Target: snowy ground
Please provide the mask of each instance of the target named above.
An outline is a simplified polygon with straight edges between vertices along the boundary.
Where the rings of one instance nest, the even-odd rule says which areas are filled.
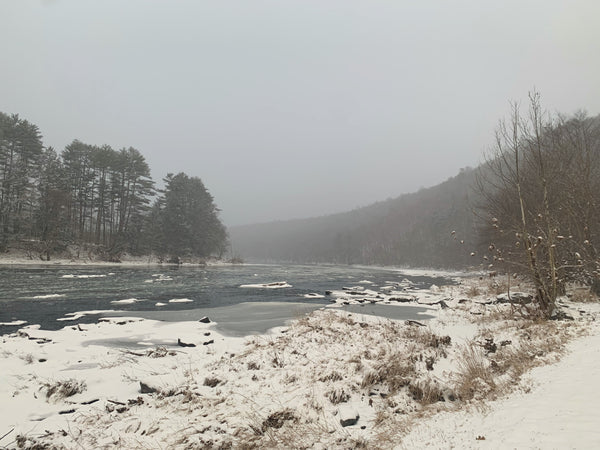
[[[43,331],[30,326],[0,338],[0,446],[25,447],[42,444],[68,448],[551,448],[596,448],[600,446],[600,414],[593,399],[599,399],[600,345],[599,304],[563,301],[563,309],[575,319],[538,324],[518,318],[510,304],[497,302],[502,286],[471,278],[460,285],[412,291],[408,282],[392,283],[376,288],[365,282],[327,295],[336,302],[267,334],[239,338],[222,336],[213,324],[199,321],[170,323],[134,318],[109,318],[96,324],[72,325],[58,331]],[[394,321],[365,314],[344,312],[336,305],[375,303],[429,306],[433,320]]]

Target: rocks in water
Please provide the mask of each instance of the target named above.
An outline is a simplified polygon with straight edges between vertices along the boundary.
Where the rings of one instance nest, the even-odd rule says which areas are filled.
[[[204,323],[209,323],[211,322],[209,318],[205,316],[206,317],[204,317],[200,319],[199,318],[199,322]]]

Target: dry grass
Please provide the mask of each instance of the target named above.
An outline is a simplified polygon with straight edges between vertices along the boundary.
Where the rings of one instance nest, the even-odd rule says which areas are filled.
[[[570,293],[570,297],[573,302],[584,303],[596,303],[600,301],[600,299],[597,295],[593,293],[589,287],[573,287]]]
[[[34,357],[31,353],[28,353],[19,357],[28,364],[32,364],[34,361]]]
[[[186,448],[352,448],[393,448],[412,424],[445,409],[459,409],[466,403],[480,404],[508,392],[529,368],[554,359],[573,331],[568,323],[534,322],[524,320],[502,307],[485,306],[485,317],[466,328],[472,340],[461,346],[443,333],[433,332],[429,327],[385,320],[364,322],[359,315],[350,316],[342,311],[319,311],[298,320],[284,333],[251,338],[243,352],[224,356],[201,366],[191,366],[185,381],[168,399],[165,395],[147,396],[145,405],[131,404],[132,409],[151,407],[164,445]],[[151,447],[146,437],[158,432],[149,424],[144,425],[146,434],[130,436],[117,425],[118,414],[111,414],[97,419],[114,433],[123,432],[121,446],[140,438],[138,447]],[[345,402],[360,410],[361,418],[356,426],[340,427],[339,412]],[[442,318],[452,326],[476,318],[466,309],[447,312]],[[183,413],[191,426],[172,433],[163,430],[181,417]],[[172,359],[181,363],[179,354]],[[231,411],[244,411],[237,415]],[[441,320],[435,325],[444,326]]]
[[[206,377],[204,380],[203,385],[206,386],[213,388],[220,384],[221,382],[221,380],[215,377]]]
[[[490,367],[490,363],[486,358],[482,350],[473,342],[464,346],[460,351],[457,366],[457,372],[455,376],[454,391],[457,396],[460,400],[465,401],[476,399],[480,400],[488,398],[491,393],[496,391],[497,387],[493,373]]]
[[[46,399],[48,400],[52,399],[56,401],[84,392],[87,388],[85,381],[80,381],[73,379],[66,379],[53,382],[45,382],[40,389],[46,389]]]
[[[457,360],[457,370],[454,375],[454,390],[459,399],[464,401],[477,400],[492,400],[511,391],[518,382],[523,374],[532,368],[546,363],[556,361],[561,355],[568,340],[574,336],[577,327],[569,323],[559,324],[555,322],[524,320],[497,321],[494,327],[481,328],[479,335],[480,341],[472,341],[461,348]],[[513,336],[510,340],[494,340],[494,334]]]
[[[429,380],[418,381],[409,385],[409,392],[414,400],[424,406],[439,402],[445,400],[443,392],[439,385],[435,381]]]
[[[408,385],[416,373],[415,365],[408,360],[404,354],[395,353],[375,365],[374,370],[370,371],[365,374],[361,383],[361,388],[367,388],[379,384],[387,386],[389,393],[396,393],[402,388]]]
[[[465,295],[470,298],[478,297],[481,293],[481,291],[479,287],[475,285],[472,285],[465,290]]]
[[[150,349],[146,351],[146,356],[150,357],[151,358],[162,358],[168,356],[176,356],[177,354],[176,352],[172,350],[168,350],[166,347],[160,346],[154,349]]]
[[[351,399],[351,395],[342,388],[336,388],[327,392],[325,395],[331,403],[335,405],[346,402]]]

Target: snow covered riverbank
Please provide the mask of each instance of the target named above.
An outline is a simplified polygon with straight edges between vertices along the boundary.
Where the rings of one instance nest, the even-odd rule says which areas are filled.
[[[31,326],[1,338],[0,363],[0,437],[0,446],[17,447],[41,443],[72,448],[212,448],[263,448],[267,447],[344,448],[457,448],[544,447],[555,438],[571,447],[590,448],[600,443],[596,425],[600,418],[591,399],[597,397],[599,315],[599,304],[563,302],[565,312],[575,320],[532,323],[515,317],[507,303],[496,303],[496,292],[478,283],[432,288],[424,295],[407,303],[429,303],[430,320],[396,321],[328,306],[267,333],[243,338],[222,336],[211,321],[167,322],[124,317],[104,319],[96,324],[71,325],[59,331],[43,331]],[[342,302],[364,297],[369,287],[365,282],[363,290],[346,289],[331,295]],[[530,418],[519,422],[519,415]]]
[[[0,254],[0,266],[12,266],[16,265],[37,266],[118,266],[126,267],[131,266],[175,266],[176,264],[161,261],[155,256],[142,256],[122,255],[120,262],[109,261],[105,261],[93,254],[88,254],[84,252],[80,255],[76,257],[55,256],[49,261],[43,260],[36,256],[22,251],[12,251],[12,252]],[[189,266],[206,266],[227,265],[234,264],[224,260],[195,258],[187,261],[182,261],[182,265]]]

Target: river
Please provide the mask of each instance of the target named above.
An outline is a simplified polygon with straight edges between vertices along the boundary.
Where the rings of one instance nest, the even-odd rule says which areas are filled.
[[[53,330],[75,323],[93,323],[103,316],[114,315],[137,316],[169,321],[194,320],[207,315],[221,324],[225,333],[236,335],[259,332],[276,325],[282,325],[289,319],[329,303],[328,297],[308,299],[303,296],[310,293],[324,294],[327,290],[337,290],[363,282],[369,282],[371,290],[407,278],[418,288],[451,282],[448,278],[420,276],[408,276],[395,269],[347,266],[319,265],[249,265],[195,267],[83,266],[0,266],[0,335],[16,331],[20,324],[39,324],[42,329]],[[366,313],[398,318],[412,318],[426,309],[410,307],[368,305],[360,310]],[[264,289],[240,286],[285,281],[291,286],[278,289]],[[73,315],[78,312],[89,312],[79,317]]]

